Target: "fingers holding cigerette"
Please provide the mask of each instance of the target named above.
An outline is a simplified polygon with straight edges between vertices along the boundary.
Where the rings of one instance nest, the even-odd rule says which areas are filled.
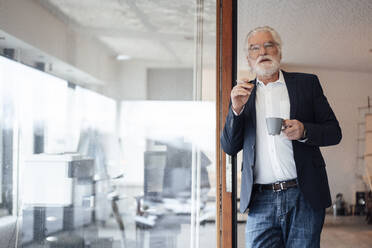
[[[238,80],[236,80],[237,84],[242,83],[249,83],[250,80],[246,78],[242,78]]]
[[[252,91],[254,87],[254,85],[250,83],[243,81],[239,81],[236,86],[234,86],[231,92],[231,96],[232,106],[235,112],[240,113],[243,107],[246,103],[247,102]]]
[[[237,85],[234,87],[244,88],[248,90],[252,90],[254,88],[254,84],[250,83],[246,81],[237,81]]]
[[[250,94],[249,90],[244,89],[240,88],[233,89],[233,93],[232,91],[233,96],[248,96],[246,95]]]
[[[250,95],[252,91],[253,88],[249,87],[251,86],[242,85],[238,85],[236,86],[232,89],[231,96],[233,97],[239,93],[242,94],[246,94]]]

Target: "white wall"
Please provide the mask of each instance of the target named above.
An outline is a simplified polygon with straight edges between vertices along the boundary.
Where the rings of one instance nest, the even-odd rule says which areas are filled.
[[[329,70],[318,68],[292,67],[284,68],[288,71],[292,71],[312,73],[318,75],[325,94],[339,121],[342,131],[343,137],[340,145],[329,147],[321,148],[326,161],[329,182],[333,199],[337,193],[342,193],[346,201],[350,204],[355,204],[355,192],[358,190],[365,190],[361,180],[355,175],[363,171],[361,167],[357,162],[357,124],[360,120],[358,112],[358,107],[367,106],[367,96],[372,97],[372,73],[352,72]]]
[[[147,100],[175,100],[179,101],[186,100],[193,100],[193,68],[149,68],[147,74]]]
[[[193,100],[193,69],[169,67],[163,68],[155,68],[151,67],[148,69],[147,82],[147,100]],[[205,67],[202,72],[202,78],[201,93],[202,101],[216,101],[216,72],[215,68]]]
[[[120,87],[117,88],[120,92],[120,100],[147,100],[147,67],[143,63],[135,61],[129,61],[127,62],[122,62],[120,66],[119,74],[118,75],[120,83]]]

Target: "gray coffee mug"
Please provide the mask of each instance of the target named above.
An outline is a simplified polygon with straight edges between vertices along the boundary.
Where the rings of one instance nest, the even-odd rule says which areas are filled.
[[[279,135],[282,130],[283,123],[284,119],[276,117],[267,117],[266,120],[266,124],[269,135]]]

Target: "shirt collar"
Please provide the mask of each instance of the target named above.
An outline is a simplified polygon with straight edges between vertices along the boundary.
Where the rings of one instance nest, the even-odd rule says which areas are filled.
[[[285,84],[285,80],[283,74],[281,70],[279,70],[279,78],[278,80],[274,82],[269,82],[272,83]],[[257,79],[257,84],[260,86],[265,86],[264,83],[257,78],[256,81]]]

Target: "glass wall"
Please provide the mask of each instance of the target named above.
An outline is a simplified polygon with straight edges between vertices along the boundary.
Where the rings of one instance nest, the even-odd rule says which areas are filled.
[[[215,119],[215,106],[214,102],[192,101],[124,101],[121,105],[121,124],[123,128],[120,135],[122,142],[125,181],[122,186],[125,194],[132,197],[125,200],[127,208],[123,211],[127,214],[124,219],[129,226],[128,238],[136,239],[138,246],[142,247],[147,244],[151,247],[182,247],[191,246],[191,241],[194,240],[211,247],[215,245],[214,241],[201,234],[215,233],[214,221],[216,212],[215,181],[215,123],[210,121]]]
[[[0,216],[8,216],[13,214],[13,185],[16,186],[16,182],[13,182],[13,167],[14,159],[13,155],[14,133],[14,125],[15,117],[14,110],[16,106],[15,99],[14,100],[15,86],[12,84],[4,84],[0,83],[0,142],[1,146],[0,159],[2,165],[0,169],[0,190],[1,194],[0,201]],[[1,83],[6,77],[5,73],[9,70],[9,67],[4,66],[4,60],[0,58],[0,77]]]
[[[110,218],[111,204],[108,198],[111,189],[106,181],[109,177],[107,170],[118,156],[111,156],[119,140],[114,141],[116,126],[116,104],[114,100],[80,87],[69,87],[66,81],[0,56],[2,103],[1,107],[2,133],[2,188],[1,214],[4,221],[0,227],[6,231],[11,230],[10,235],[2,237],[2,242],[8,242],[12,248],[15,244],[27,247],[47,247],[56,242],[67,242],[65,238],[73,236],[82,243],[98,242],[98,228],[95,223],[99,220],[106,220]]]
[[[0,247],[86,247],[124,248],[133,247],[215,247],[217,238],[216,221],[216,132],[215,77],[216,43],[215,30],[216,24],[215,1],[199,0],[174,3],[170,1],[104,1],[64,1],[47,0],[34,2],[47,9],[74,34],[66,49],[60,55],[62,62],[77,71],[75,77],[53,74],[52,65],[45,72],[7,58],[0,56],[0,193]],[[97,46],[104,48],[99,57],[93,57]],[[83,80],[95,77],[94,83]],[[123,61],[124,54],[132,59]],[[54,37],[45,36],[43,42]]]

